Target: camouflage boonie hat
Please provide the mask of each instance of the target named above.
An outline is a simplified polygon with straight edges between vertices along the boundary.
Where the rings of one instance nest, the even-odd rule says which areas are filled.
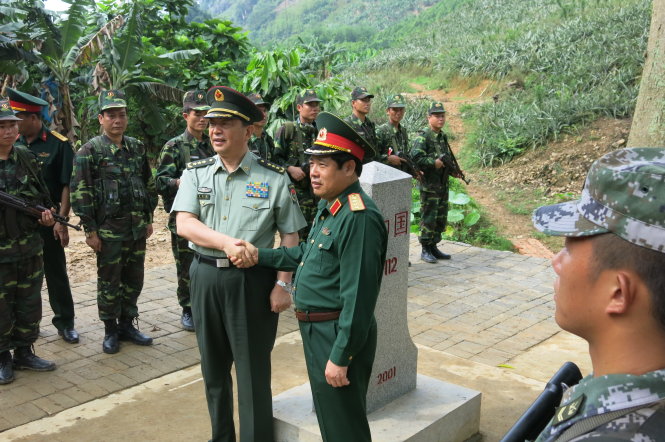
[[[101,112],[108,109],[115,108],[126,108],[127,104],[125,100],[125,97],[123,92],[119,90],[105,90],[100,93],[98,103],[99,101],[99,111]]]
[[[183,99],[183,108],[188,108],[194,111],[201,111],[208,110],[211,108],[207,105],[206,96],[206,92],[202,90],[190,90],[185,93]]]
[[[318,98],[317,94],[316,93],[313,89],[307,89],[302,93],[298,95],[297,100],[297,104],[301,105],[305,103],[314,102],[322,102],[322,100]]]
[[[391,95],[387,100],[387,108],[405,108],[406,106],[405,100],[403,96],[400,94],[394,94],[396,95]]]
[[[269,107],[271,103],[265,102],[261,94],[255,93],[250,93],[246,95],[256,106],[262,105]]]
[[[370,98],[374,98],[374,95],[368,93],[367,88],[358,86],[353,89],[353,90],[351,94],[351,100],[353,101],[359,99],[363,99],[368,97]]]
[[[439,102],[432,102],[428,110],[428,115],[431,115],[435,113],[445,113],[446,111],[443,105],[443,103]]]
[[[0,121],[22,121],[22,119],[15,116],[15,112],[12,109],[9,99],[0,99]]]
[[[637,245],[665,253],[665,148],[632,148],[618,150],[605,155],[593,163],[587,176],[581,198],[575,201],[540,207],[533,214],[533,223],[537,229],[549,235],[576,237],[591,236],[611,232],[628,241]]]

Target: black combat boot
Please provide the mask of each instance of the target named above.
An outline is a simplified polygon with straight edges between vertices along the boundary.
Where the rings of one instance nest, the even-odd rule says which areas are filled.
[[[182,312],[181,319],[181,324],[184,330],[191,331],[195,331],[193,319],[191,309],[191,307],[184,307]]]
[[[141,345],[145,346],[152,345],[154,339],[140,332],[133,324],[133,320],[131,319],[120,319],[118,326],[118,336],[120,340],[127,340],[133,342],[134,344]],[[137,324],[138,326],[138,321],[135,317]]]
[[[7,351],[0,353],[0,384],[7,384],[11,383],[14,379],[13,362],[11,353],[8,349]]]
[[[423,244],[422,246],[421,259],[422,260],[428,263],[437,263],[437,258],[433,255],[429,245],[425,245]]]
[[[435,258],[440,259],[446,260],[451,259],[451,255],[442,252],[435,246],[437,245],[430,245],[430,250],[432,254]]]
[[[56,369],[56,365],[54,362],[45,360],[35,355],[31,346],[25,346],[21,347],[17,347],[14,352],[14,358],[13,360],[14,368],[19,370],[24,369],[36,371],[52,371]]]
[[[109,320],[104,320],[105,330],[105,334],[102,347],[104,353],[111,354],[116,354],[119,350],[119,345],[118,328],[117,323],[115,319]]]

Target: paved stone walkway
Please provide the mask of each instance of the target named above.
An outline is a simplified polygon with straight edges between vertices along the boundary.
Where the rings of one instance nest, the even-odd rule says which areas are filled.
[[[495,366],[504,363],[559,331],[553,320],[552,283],[553,276],[548,260],[511,253],[488,250],[457,243],[443,243],[443,250],[453,255],[453,259],[432,265],[419,260],[420,248],[412,235],[409,277],[408,310],[410,332],[416,343],[477,362]],[[41,335],[35,346],[38,355],[56,361],[58,369],[51,373],[16,372],[16,381],[0,388],[0,431],[15,427],[199,363],[199,356],[194,334],[180,329],[179,322],[180,308],[177,304],[175,270],[171,265],[147,271],[144,290],[139,300],[140,328],[155,338],[154,346],[144,347],[122,342],[120,353],[106,356],[101,350],[103,326],[97,317],[95,280],[73,286],[77,317],[77,328],[81,334],[81,343],[73,345],[63,342],[50,323],[52,314],[45,300]],[[296,331],[297,324],[292,314],[281,314],[278,336]]]

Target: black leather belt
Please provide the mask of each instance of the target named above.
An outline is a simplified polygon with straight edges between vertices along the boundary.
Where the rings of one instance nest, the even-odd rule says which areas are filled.
[[[232,268],[236,266],[231,262],[229,258],[223,257],[225,258],[220,258],[203,255],[199,253],[194,254],[198,260],[203,263],[219,268]]]
[[[295,309],[296,318],[300,321],[305,322],[320,322],[338,319],[340,316],[341,311],[319,312],[311,312]]]

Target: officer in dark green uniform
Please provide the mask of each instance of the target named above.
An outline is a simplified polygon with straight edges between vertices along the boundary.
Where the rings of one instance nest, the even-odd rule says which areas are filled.
[[[41,371],[50,371],[56,368],[54,363],[37,357],[31,348],[39,335],[39,325],[42,315],[40,294],[43,277],[43,264],[42,241],[38,231],[38,224],[35,219],[15,209],[0,205],[0,384],[8,384],[14,380],[14,368]],[[2,99],[0,103],[0,190],[25,200],[32,204],[40,204],[46,207],[50,206],[48,191],[39,171],[39,165],[33,153],[23,146],[13,145],[18,136],[18,123],[20,119],[14,115],[8,99]],[[45,226],[54,226],[54,220],[51,211],[44,211],[39,222]],[[10,349],[15,349],[13,360]]]
[[[371,101],[374,95],[368,93],[367,88],[358,86],[353,89],[351,96],[352,114],[343,120],[357,132],[378,152],[377,143],[376,126],[367,116],[371,110]]]
[[[316,213],[316,205],[318,200],[313,193],[309,179],[307,158],[304,152],[311,146],[317,135],[316,120],[321,108],[321,101],[313,89],[309,89],[298,95],[296,102],[296,107],[299,114],[295,122],[286,122],[276,133],[275,148],[273,160],[286,169],[295,187],[299,204],[308,226],[299,232],[299,238],[302,243],[307,237]]]
[[[371,436],[366,414],[366,398],[376,347],[377,332],[374,311],[380,288],[387,247],[387,231],[383,216],[375,204],[361,188],[358,177],[362,171],[362,163],[375,154],[371,146],[348,125],[334,115],[324,112],[316,120],[320,130],[316,141],[307,152],[310,156],[310,171],[314,192],[321,198],[314,225],[306,242],[297,247],[273,249],[261,248],[258,252],[258,265],[285,270],[297,270],[292,289],[300,329],[302,336],[309,379],[320,429],[324,441],[371,441]],[[246,243],[249,253],[256,258],[256,248]]]
[[[183,99],[183,117],[186,121],[187,127],[184,133],[170,140],[165,144],[160,153],[156,176],[156,182],[157,192],[162,196],[166,213],[170,212],[172,204],[178,189],[181,175],[189,162],[204,159],[214,155],[206,130],[208,125],[208,121],[205,116],[209,107],[205,99],[206,92],[202,90],[187,91]],[[181,319],[181,325],[185,330],[194,331],[194,325],[191,312],[189,268],[194,256],[193,252],[188,246],[188,241],[176,235],[175,214],[170,214],[168,222],[168,227],[171,233],[171,242],[178,280],[177,297],[182,310]]]
[[[273,247],[276,231],[280,232],[282,246],[295,246],[298,242],[297,231],[306,225],[298,206],[295,191],[283,168],[259,158],[247,149],[253,123],[263,118],[261,111],[244,95],[228,87],[216,86],[208,90],[208,103],[211,107],[206,117],[210,120],[209,134],[216,156],[190,163],[182,176],[180,187],[172,208],[176,215],[178,235],[188,239],[196,254],[190,269],[192,308],[212,428],[212,441],[235,441],[231,368],[235,363],[238,389],[240,441],[273,441],[273,434],[270,354],[276,337],[278,313],[291,306],[290,294],[284,289],[291,283],[291,274],[260,267],[247,270],[238,269],[230,263],[230,257],[243,257],[245,248],[235,245],[239,238],[267,247]]]
[[[109,90],[100,93],[98,119],[104,135],[95,137],[83,145],[75,154],[73,175],[70,183],[72,208],[80,218],[85,230],[87,244],[96,252],[98,273],[98,295],[97,300],[100,319],[105,323],[105,334],[101,350],[110,354],[119,352],[119,340],[128,340],[139,345],[152,345],[152,338],[140,332],[133,323],[138,317],[137,301],[143,286],[146,239],[153,233],[152,219],[157,200],[155,185],[144,145],[136,139],[124,135],[128,123],[126,102],[121,91]]]
[[[381,125],[376,129],[378,155],[377,160],[385,164],[402,169],[402,165],[407,160],[396,155],[400,153],[408,155],[409,147],[408,133],[405,127],[400,124],[405,114],[405,110],[406,104],[403,96],[399,94],[395,94],[390,96],[387,101],[386,113],[388,117],[388,122]]]
[[[61,216],[68,217],[70,210],[70,194],[69,183],[72,171],[73,151],[67,138],[57,132],[47,130],[40,116],[43,107],[48,105],[47,101],[7,87],[7,93],[13,110],[17,112],[17,116],[23,120],[19,122],[20,143],[28,147],[36,156],[41,165],[42,173],[50,194],[50,198],[56,205],[56,209]],[[79,336],[74,326],[74,304],[66,267],[66,258],[64,249],[69,242],[68,226],[56,222],[53,228],[41,226],[39,230],[44,244],[44,272],[47,285],[50,304],[54,314],[52,322],[67,343],[79,343]]]
[[[263,119],[253,124],[254,131],[249,141],[249,150],[261,158],[268,161],[272,161],[275,148],[275,144],[273,139],[264,129],[267,123],[270,103],[266,102],[260,94],[255,93],[251,93],[246,96],[261,110],[264,116]]]
[[[424,174],[420,183],[421,221],[420,225],[421,233],[419,239],[422,247],[421,260],[430,263],[436,263],[438,259],[450,259],[451,256],[440,251],[437,246],[446,227],[447,221],[449,188],[448,179],[451,172],[445,165],[441,158],[452,155],[449,143],[443,129],[445,122],[445,108],[441,102],[433,102],[428,110],[428,126],[420,131],[413,143],[411,154],[412,160]]]

